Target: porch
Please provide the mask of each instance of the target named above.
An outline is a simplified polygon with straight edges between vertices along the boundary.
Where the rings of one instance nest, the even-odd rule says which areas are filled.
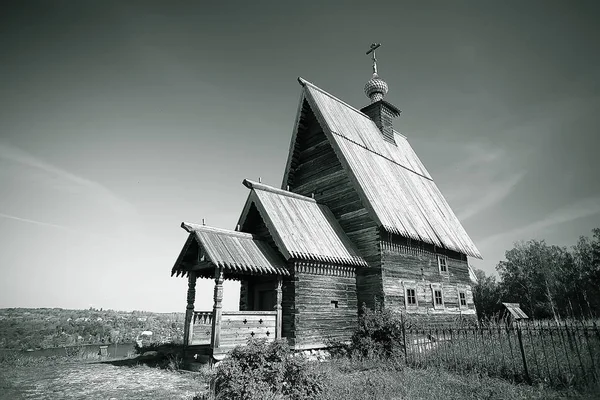
[[[220,323],[213,324],[214,320],[214,311],[194,311],[186,345],[191,346],[203,346],[212,349],[211,354],[216,355],[226,353],[236,346],[241,344],[245,344],[250,339],[264,339],[268,341],[280,337],[280,332],[278,332],[278,314],[276,310],[274,311],[222,311]],[[219,344],[215,345],[211,340],[216,336]],[[213,332],[213,328],[220,328],[217,336]]]
[[[172,271],[172,275],[188,277],[187,304],[184,331],[184,344],[188,352],[215,359],[222,359],[225,354],[238,345],[245,345],[249,339],[263,339],[270,341],[282,337],[282,287],[283,277],[289,275],[285,261],[280,258],[271,247],[250,234],[213,228],[205,226],[183,223],[182,227],[191,233]],[[209,311],[195,310],[196,282],[198,278],[214,279],[213,310]],[[225,279],[241,280],[240,311],[222,311],[223,285]]]

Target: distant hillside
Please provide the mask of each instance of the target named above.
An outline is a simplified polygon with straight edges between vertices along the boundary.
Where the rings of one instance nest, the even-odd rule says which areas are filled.
[[[80,344],[117,343],[134,342],[143,331],[152,331],[152,342],[181,341],[183,337],[184,313],[156,313],[141,311],[126,312],[120,311],[95,309],[83,310],[54,309],[42,308],[35,309],[17,308],[0,309],[0,348],[9,349],[35,349],[77,345]]]

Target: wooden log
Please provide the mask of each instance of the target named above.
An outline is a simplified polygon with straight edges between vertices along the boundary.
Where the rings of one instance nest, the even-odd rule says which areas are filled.
[[[281,338],[282,330],[282,277],[278,276],[277,280],[276,293],[276,301],[275,310],[277,314],[276,317],[276,337],[277,339]]]
[[[188,281],[187,302],[185,319],[184,328],[184,344],[186,345],[190,344],[190,339],[193,335],[193,327],[192,320],[194,312],[195,292],[196,281],[197,279],[196,272],[190,271],[188,277]]]
[[[222,310],[223,288],[223,283],[224,279],[223,272],[223,268],[219,267],[215,267],[215,283],[214,294],[213,321],[211,339],[211,348],[214,350],[219,348],[220,340]]]

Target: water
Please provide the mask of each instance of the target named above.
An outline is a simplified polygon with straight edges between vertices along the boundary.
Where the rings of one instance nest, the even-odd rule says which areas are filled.
[[[29,351],[25,351],[6,349],[0,349],[0,354],[5,354],[16,353],[34,357],[63,356],[70,354],[75,354],[79,349],[83,349],[84,352],[98,354],[100,353],[100,346],[108,346],[107,351],[110,358],[124,358],[134,352],[135,343],[119,343],[117,344],[111,344],[107,345],[97,344],[89,344],[85,345],[51,348]]]

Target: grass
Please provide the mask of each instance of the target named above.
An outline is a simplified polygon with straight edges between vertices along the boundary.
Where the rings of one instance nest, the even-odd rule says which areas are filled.
[[[93,354],[68,357],[22,357],[0,360],[0,399],[101,399],[138,400],[161,399],[191,400],[206,391],[209,377],[213,371],[196,374],[144,365],[135,359],[118,362],[98,361]],[[413,400],[454,399],[529,399],[598,398],[592,394],[587,396],[572,389],[559,390],[543,385],[516,384],[475,371],[458,374],[437,367],[421,369],[406,368],[402,362],[386,362],[374,359],[363,360],[343,358],[335,358],[330,362],[312,363],[311,367],[320,373],[326,383],[326,389],[320,398],[326,400],[409,399]]]
[[[407,339],[409,364],[415,367],[429,367],[433,366],[457,372],[475,372],[493,377],[499,377],[516,382],[526,382],[527,378],[524,373],[524,365],[517,332],[494,328],[479,330],[454,330],[451,338],[448,331],[435,335],[439,340],[435,343],[422,346],[410,345],[417,336],[409,335]],[[554,329],[524,329],[521,333],[521,341],[527,364],[530,381],[534,384],[542,383],[559,389],[574,387],[586,388],[592,383],[600,365],[600,340],[593,331],[585,331],[581,329],[562,330]]]
[[[490,377],[479,373],[456,374],[440,368],[417,369],[403,368],[398,364],[379,363],[376,367],[374,362],[359,362],[346,359],[336,359],[329,363],[322,363],[316,367],[328,378],[327,390],[321,399],[327,400],[400,399],[421,399],[425,400],[444,399],[505,399],[509,400],[530,399],[599,398],[592,389],[587,394],[570,389],[559,390],[543,385],[513,384],[503,379]]]

